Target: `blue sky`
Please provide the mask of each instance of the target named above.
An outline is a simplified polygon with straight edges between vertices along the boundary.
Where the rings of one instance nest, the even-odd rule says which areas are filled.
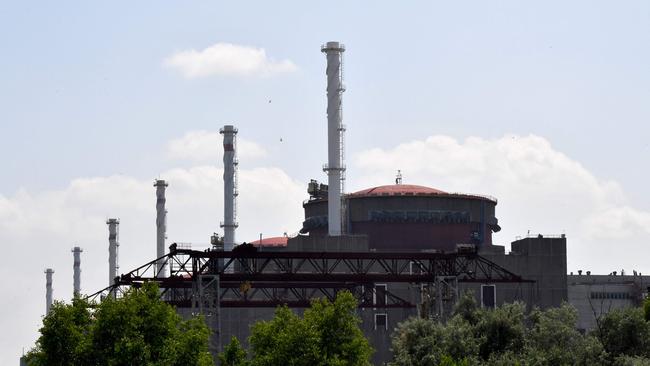
[[[141,2],[97,5],[78,2],[35,4],[12,3],[3,5],[1,41],[6,52],[0,63],[2,110],[2,155],[17,157],[9,161],[0,188],[9,193],[21,187],[45,188],[52,184],[62,185],[75,176],[162,169],[155,156],[162,142],[189,129],[211,128],[226,121],[236,122],[253,140],[266,138],[271,133],[296,141],[296,148],[305,148],[299,141],[322,130],[323,108],[322,61],[317,48],[325,40],[340,39],[349,46],[346,62],[346,122],[351,129],[348,138],[350,152],[378,145],[386,146],[438,132],[461,138],[470,135],[497,137],[505,133],[538,134],[549,138],[556,147],[585,164],[599,176],[621,180],[635,198],[650,206],[643,188],[646,175],[637,165],[622,163],[650,152],[647,99],[650,95],[650,56],[649,3],[643,2],[529,2],[490,2],[418,3],[397,7],[392,3],[360,3],[352,8],[344,2],[322,2],[319,7],[278,2],[208,3]],[[265,48],[274,57],[291,59],[300,67],[300,74],[266,80],[211,79],[188,82],[162,66],[162,59],[177,50],[206,47],[219,41]],[[311,160],[323,160],[324,149],[316,150],[297,171],[306,170]],[[273,98],[272,107],[263,103]]]
[[[21,287],[24,293],[0,302],[0,314],[8,314],[13,300],[31,304],[1,323],[23,328],[16,337],[1,339],[3,364],[14,362],[21,348],[33,342],[43,306],[43,267],[54,266],[61,300],[71,292],[72,242],[84,246],[84,289],[100,289],[105,273],[90,269],[105,264],[105,216],[121,216],[123,224],[123,269],[148,261],[154,252],[153,178],[170,178],[170,240],[204,242],[220,220],[218,143],[214,133],[225,124],[234,123],[255,155],[241,151],[242,186],[240,239],[298,230],[305,183],[311,178],[325,179],[320,167],[326,162],[325,61],[319,50],[321,44],[334,39],[346,43],[344,113],[350,191],[392,181],[395,169],[403,169],[405,182],[455,191],[491,194],[500,198],[497,214],[505,231],[496,238],[503,245],[529,230],[551,233],[566,232],[569,238],[569,269],[590,268],[600,271],[643,268],[638,256],[612,251],[611,246],[648,254],[650,207],[647,183],[650,178],[650,3],[646,1],[525,1],[391,2],[171,2],[155,1],[96,3],[66,1],[38,3],[0,2],[0,150],[3,172],[0,182],[0,237],[14,256],[32,256],[35,268],[17,266],[0,271],[23,277],[16,285],[3,282],[3,294]],[[218,44],[232,44],[242,49],[265,50],[268,63],[287,61],[296,67],[291,71],[236,75],[220,74],[189,78],[165,60],[188,50],[202,51]],[[189,156],[179,156],[169,147],[202,145]],[[198,137],[217,147],[214,151],[194,140]],[[283,208],[266,212],[268,205]]]

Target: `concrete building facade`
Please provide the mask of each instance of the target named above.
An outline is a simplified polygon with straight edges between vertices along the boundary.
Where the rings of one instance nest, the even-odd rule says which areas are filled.
[[[597,328],[597,318],[612,310],[640,306],[650,291],[650,276],[637,273],[629,274],[622,274],[614,271],[608,275],[594,275],[587,271],[583,274],[581,270],[578,274],[571,274],[567,275],[568,291],[568,302],[578,310],[578,329],[584,332]]]

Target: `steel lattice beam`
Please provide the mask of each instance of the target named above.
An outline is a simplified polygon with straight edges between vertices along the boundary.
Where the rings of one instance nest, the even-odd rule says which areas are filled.
[[[189,306],[196,297],[196,282],[199,276],[219,276],[219,303],[221,307],[272,307],[282,304],[298,307],[308,306],[311,300],[316,297],[334,298],[337,292],[344,289],[352,291],[359,299],[361,308],[374,306],[366,293],[374,283],[433,283],[439,278],[456,278],[458,282],[530,282],[473,252],[460,253],[348,252],[263,252],[251,247],[243,247],[230,252],[218,251],[199,251],[179,249],[172,245],[169,253],[116,278],[114,285],[89,296],[91,300],[111,292],[118,292],[130,287],[138,287],[147,282],[156,282],[162,290],[162,295],[168,302],[181,306]],[[388,302],[384,307],[415,307],[410,303],[387,291]],[[155,269],[158,262],[171,268],[169,277],[160,276]]]

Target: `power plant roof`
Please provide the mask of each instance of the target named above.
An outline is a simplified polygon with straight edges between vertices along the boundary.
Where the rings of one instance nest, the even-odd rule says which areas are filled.
[[[447,194],[446,192],[436,189],[419,185],[397,184],[392,185],[386,185],[374,187],[358,191],[350,194],[350,196],[388,196],[413,195],[417,194],[424,195],[430,195]]]
[[[287,236],[280,236],[278,237],[274,237],[264,238],[261,240],[257,240],[250,243],[251,244],[255,246],[270,247],[283,247],[287,246],[288,238]]]
[[[347,196],[351,198],[387,196],[439,196],[457,198],[461,198],[485,200],[491,201],[497,204],[497,199],[493,197],[489,196],[475,194],[453,193],[442,191],[434,188],[418,185],[398,184],[373,187],[348,194]]]

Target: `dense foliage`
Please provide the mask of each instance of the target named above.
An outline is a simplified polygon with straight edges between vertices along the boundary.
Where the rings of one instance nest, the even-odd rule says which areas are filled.
[[[310,308],[306,309],[303,316],[299,316],[286,307],[279,307],[273,319],[269,321],[260,321],[253,325],[249,339],[250,349],[250,360],[246,356],[246,352],[235,337],[219,356],[221,365],[236,366],[303,366],[361,366],[370,365],[369,361],[373,351],[359,327],[360,319],[355,313],[357,302],[350,292],[341,292],[333,303],[325,299],[315,300]]]
[[[69,304],[56,302],[44,320],[36,346],[27,357],[29,365],[180,365],[213,365],[208,349],[209,330],[202,318],[194,318],[184,322],[173,308],[159,299],[159,289],[153,284],[147,284],[138,290],[133,289],[120,298],[105,298],[93,311],[85,300],[76,298]]]
[[[645,319],[643,310],[637,308],[613,311],[598,320],[599,328],[586,336],[576,330],[577,311],[568,304],[542,311],[536,310],[526,314],[524,305],[520,303],[506,304],[494,310],[479,309],[472,295],[466,295],[461,299],[452,318],[445,323],[430,319],[412,318],[400,324],[393,335],[392,346],[394,358],[390,365],[398,366],[481,365],[650,365],[650,323]]]

